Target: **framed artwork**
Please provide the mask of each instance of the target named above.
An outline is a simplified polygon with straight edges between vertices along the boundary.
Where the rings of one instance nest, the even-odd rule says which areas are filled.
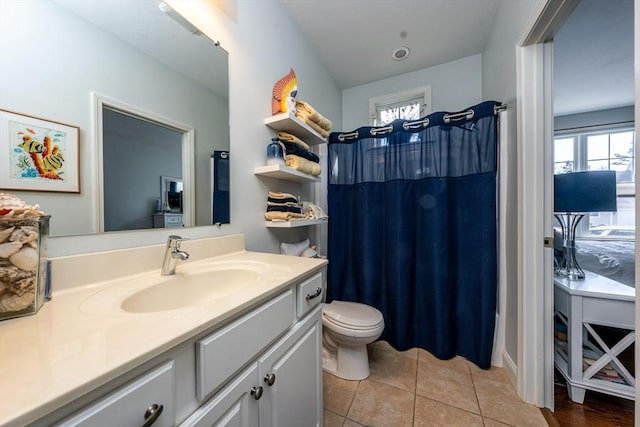
[[[0,110],[0,189],[7,189],[25,191],[62,192],[80,193],[79,134],[79,127],[8,111]]]

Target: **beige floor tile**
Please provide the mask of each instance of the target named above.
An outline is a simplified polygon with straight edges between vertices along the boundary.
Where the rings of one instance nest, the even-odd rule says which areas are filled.
[[[414,397],[413,393],[374,380],[368,379],[361,381],[350,409],[348,413],[347,418],[367,426],[374,427],[411,427],[413,423]]]
[[[418,361],[425,362],[437,367],[443,367],[449,370],[454,370],[466,374],[470,374],[470,365],[473,365],[465,359],[461,357],[457,356],[451,359],[447,360],[442,360],[437,358],[427,351],[423,349],[418,349]]]
[[[348,412],[358,386],[358,381],[351,381],[342,379],[330,374],[323,372],[323,404],[324,408],[342,416],[346,416]]]
[[[503,368],[493,367],[489,369],[482,369],[478,367],[474,363],[469,363],[470,371],[474,379],[478,378],[481,379],[487,379],[507,384],[511,384]]]
[[[526,404],[519,399],[510,383],[505,383],[477,377],[474,381],[482,416],[494,420],[513,426],[527,426],[538,427],[547,425],[546,421],[538,408],[532,405]]]
[[[351,420],[347,419],[344,424],[343,427],[366,427],[363,425],[358,423]]]
[[[369,360],[370,366],[370,379],[385,383],[415,393],[417,370],[417,352],[406,354],[409,352],[398,352],[386,343],[376,345]]]
[[[417,360],[419,348],[414,348],[404,351],[399,351],[392,347],[388,342],[384,341],[377,341],[371,344],[373,350],[378,349],[385,351],[389,351],[397,353],[406,357],[409,357]]]
[[[414,427],[480,427],[484,426],[481,416],[463,410],[437,401],[419,396],[416,396],[415,409]]]
[[[469,368],[457,361],[453,361],[449,364],[420,359],[418,363],[418,373],[416,389],[416,394],[425,397],[477,414],[481,414],[473,384],[472,376],[468,373],[465,374],[461,367],[466,367],[467,373]]]
[[[344,417],[326,409],[324,409],[323,414],[323,427],[343,427],[345,421]]]
[[[489,418],[484,418],[484,423],[485,427],[514,427],[510,425],[503,423],[499,421],[493,420]]]

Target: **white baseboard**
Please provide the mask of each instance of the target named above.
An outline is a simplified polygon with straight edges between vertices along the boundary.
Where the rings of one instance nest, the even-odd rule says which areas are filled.
[[[502,355],[504,372],[506,373],[509,380],[512,384],[515,390],[517,390],[517,366],[506,351],[503,351]]]

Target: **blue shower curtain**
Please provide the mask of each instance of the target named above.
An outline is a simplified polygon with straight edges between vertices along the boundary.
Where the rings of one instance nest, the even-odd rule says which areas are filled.
[[[385,328],[382,337],[399,351],[420,346],[442,360],[461,355],[482,368],[490,368],[496,310],[497,270],[497,124],[495,109],[500,103],[487,101],[458,113],[437,112],[413,122],[397,120],[385,128],[362,127],[351,133],[332,133],[329,137],[329,174],[328,203],[329,227],[328,250],[328,300],[356,301],[379,308],[385,318]]]

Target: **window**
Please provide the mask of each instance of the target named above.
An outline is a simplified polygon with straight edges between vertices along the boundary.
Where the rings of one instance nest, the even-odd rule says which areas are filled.
[[[431,112],[431,95],[430,86],[423,87],[375,98],[371,98],[369,102],[370,118],[370,124],[373,126],[383,126],[397,119],[415,120],[428,114]]]
[[[616,239],[635,239],[635,130],[631,128],[615,129],[569,133],[564,133],[554,138],[554,174],[591,170],[616,170],[617,188],[617,212],[604,212],[592,213],[583,219],[577,232],[579,237]]]

